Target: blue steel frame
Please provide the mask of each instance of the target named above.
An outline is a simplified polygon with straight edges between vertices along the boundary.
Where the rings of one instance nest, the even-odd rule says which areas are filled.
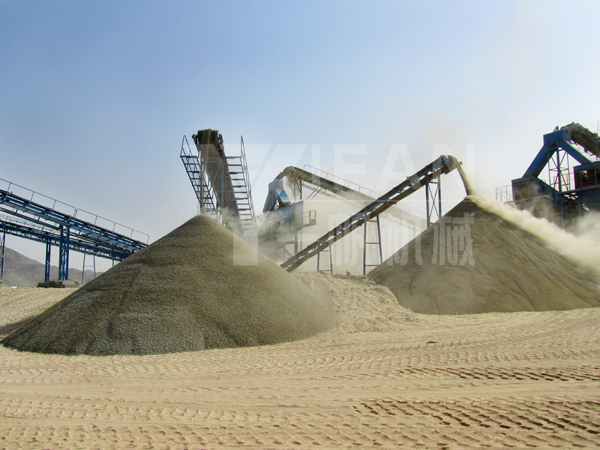
[[[46,244],[50,246],[60,247],[60,233],[47,231],[43,231],[30,225],[17,224],[8,222],[4,220],[0,219],[0,230],[4,233]],[[114,251],[109,248],[105,248],[97,246],[92,243],[84,241],[78,238],[71,238],[69,241],[70,250],[114,260],[121,261],[132,254],[124,251]],[[47,247],[47,259],[49,262],[49,257],[50,252]]]
[[[70,231],[70,227],[61,226],[60,229],[59,259],[59,264],[58,281],[68,280],[69,258],[69,251]]]
[[[51,258],[51,241],[50,239],[46,239],[46,249],[45,262],[44,281],[47,282],[50,280]]]
[[[563,150],[581,164],[588,164],[592,162],[583,155],[575,148],[570,144],[571,136],[571,132],[567,130],[558,130],[543,136],[544,144],[542,148],[536,156],[534,160],[526,171],[522,178],[537,177],[540,175],[543,169],[550,161],[555,152],[559,151],[561,149]]]
[[[72,232],[73,231],[91,241],[96,241],[100,244],[132,253],[145,247],[148,244],[133,239],[102,227],[81,220],[74,217],[48,208],[39,204],[15,195],[5,190],[0,190],[0,203],[12,208],[14,210],[8,210],[4,208],[0,208],[4,212],[36,222],[42,219],[53,224],[67,228]],[[13,214],[19,210],[22,214]]]
[[[513,180],[513,198],[522,197],[522,201],[527,201],[529,197],[547,196],[552,200],[556,208],[560,213],[560,220],[563,227],[569,215],[573,213],[575,207],[578,215],[583,213],[582,203],[577,189],[571,191],[568,159],[569,155],[581,165],[592,164],[592,162],[576,148],[571,144],[572,138],[571,131],[567,129],[560,129],[543,136],[543,145],[531,164],[520,179]],[[527,186],[527,183],[533,183],[534,192],[528,193],[523,197],[521,193],[517,196],[515,192],[516,186]],[[539,177],[546,165],[548,166],[549,184],[544,183]]]
[[[4,269],[5,255],[6,231],[5,233],[4,230],[2,234],[1,245],[1,250],[0,271],[0,285],[3,284]]]
[[[118,225],[131,231],[131,237],[135,232],[149,237],[143,233],[96,216],[95,220],[101,219],[113,224],[113,230],[76,218],[77,211],[84,211],[73,208],[73,214],[67,214],[55,209],[56,203],[66,205],[61,202],[5,180],[0,180],[8,184],[7,189],[0,189],[0,210],[13,217],[24,219],[23,223],[7,220],[0,220],[0,231],[46,244],[45,278],[48,282],[50,263],[50,246],[55,245],[59,247],[59,280],[68,280],[69,250],[81,251],[101,257],[120,260],[145,247],[146,243],[118,233],[114,230]],[[53,206],[49,207],[33,201],[36,194],[53,202]],[[18,188],[31,194],[31,198],[27,199],[13,193],[11,187]]]

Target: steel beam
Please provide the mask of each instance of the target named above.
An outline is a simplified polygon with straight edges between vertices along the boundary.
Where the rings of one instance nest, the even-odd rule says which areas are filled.
[[[379,216],[376,216],[374,219],[366,220],[363,225],[364,229],[364,236],[363,259],[363,276],[365,276],[367,272],[367,267],[375,267],[383,262],[382,251],[381,233],[380,226]],[[368,245],[377,245],[378,250],[379,262],[376,264],[367,264],[367,252]],[[376,235],[376,241],[369,241],[368,232],[368,227],[369,223],[373,224],[374,223],[376,227],[375,231]]]
[[[59,257],[59,262],[58,281],[68,281],[69,259],[69,247],[70,229],[69,227],[61,226],[60,234]]]
[[[51,240],[47,238],[46,243],[45,265],[44,277],[44,281],[46,282],[50,281],[51,256]]]
[[[280,265],[290,272],[299,266],[308,259],[343,237],[361,225],[367,220],[377,216],[422,187],[425,183],[427,178],[434,179],[457,168],[465,180],[459,163],[454,157],[444,155],[425,167],[361,210],[334,228],[288,260]],[[466,181],[465,188],[468,195],[470,191]]]
[[[1,251],[0,272],[0,284],[3,284],[4,269],[5,255],[5,249],[6,233],[4,232],[2,233],[1,246]]]
[[[55,230],[46,227],[42,228],[37,228],[32,224],[27,225],[7,221],[0,219],[0,230],[8,234],[46,244],[48,241],[53,246],[60,247],[60,234],[59,229]],[[128,257],[131,253],[123,251],[116,251],[113,249],[99,246],[92,242],[85,241],[79,237],[75,237],[71,235],[69,241],[70,250],[114,260],[121,261]]]
[[[79,219],[73,216],[60,212],[14,194],[5,190],[0,190],[0,203],[11,209],[3,208],[4,211],[10,214],[21,212],[19,216],[34,222],[42,220],[47,226],[48,223],[69,228],[71,233],[81,236],[90,241],[93,240],[104,245],[109,245],[122,250],[128,251],[130,254],[142,249],[147,245],[142,242],[88,222]]]

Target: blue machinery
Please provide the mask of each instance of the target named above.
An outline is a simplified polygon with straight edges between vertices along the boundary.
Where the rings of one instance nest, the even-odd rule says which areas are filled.
[[[512,201],[519,208],[533,210],[534,214],[550,219],[562,226],[571,219],[592,210],[600,211],[600,150],[600,137],[577,123],[572,123],[543,136],[543,146],[523,176],[512,181]],[[547,165],[549,184],[538,178]],[[569,157],[573,158],[579,165],[570,170]],[[591,155],[596,161],[589,160]]]
[[[205,129],[192,136],[197,152],[191,150],[186,136],[183,137],[180,155],[185,168],[199,203],[201,213],[209,215],[249,242],[254,242],[256,238],[256,223],[243,139],[241,139],[241,156],[225,156],[222,136],[217,130]]]
[[[69,251],[74,250],[90,256],[107,258],[116,261],[121,261],[148,244],[148,235],[61,202],[0,178],[3,185],[0,191],[0,211],[9,215],[0,216],[0,226],[2,250],[2,276],[3,272],[5,238],[6,234],[12,235],[46,244],[45,273],[45,281],[49,282],[51,246],[59,247],[59,281],[68,281]],[[19,196],[13,192],[18,190]]]
[[[427,200],[427,224],[431,224],[431,216],[435,213],[441,215],[441,193],[439,179],[442,174],[446,174],[457,168],[465,183],[465,187],[469,193],[465,177],[459,162],[453,156],[442,156],[435,161],[431,163],[392,189],[369,204],[305,248],[280,265],[288,271],[292,271],[313,256],[327,249],[335,242],[362,225],[374,221],[379,229],[379,224],[377,219],[380,214],[425,185]],[[367,242],[367,233],[365,225],[365,260],[366,258],[366,246],[370,244],[379,245],[381,259],[381,241]],[[367,263],[363,260],[363,272],[366,272]]]

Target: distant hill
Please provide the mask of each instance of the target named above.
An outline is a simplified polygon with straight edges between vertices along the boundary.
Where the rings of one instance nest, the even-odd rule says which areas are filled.
[[[4,276],[3,284],[6,286],[29,287],[36,287],[38,283],[44,281],[44,264],[29,258],[13,250],[6,248],[5,251]],[[81,277],[82,273],[80,270],[69,268],[69,280],[74,280],[81,283]],[[55,266],[51,266],[50,275],[51,280],[58,280],[58,268]],[[93,280],[93,272],[86,269],[84,282]],[[98,271],[96,276],[101,275]]]

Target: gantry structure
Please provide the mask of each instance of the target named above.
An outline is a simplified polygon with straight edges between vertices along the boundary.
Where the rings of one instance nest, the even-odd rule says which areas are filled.
[[[517,207],[533,211],[536,215],[545,217],[562,226],[568,224],[570,220],[591,211],[600,211],[600,136],[577,123],[571,123],[543,136],[543,146],[521,178],[512,180],[512,196],[503,199],[502,187],[497,190],[497,196],[502,200],[509,200]],[[540,179],[547,167],[547,182]],[[571,160],[579,164],[571,168]]]
[[[456,169],[460,172],[467,194],[470,194],[470,189],[460,164],[453,156],[443,155],[390,190],[371,202],[360,210],[281,264],[284,269],[291,272],[312,257],[318,255],[337,241],[361,226],[365,225],[370,221],[378,219],[379,215],[424,186],[426,192],[427,216],[427,225],[431,225],[434,214],[439,218],[442,212],[440,176]],[[381,239],[371,243],[366,241],[366,226],[365,228],[365,253],[367,244],[374,244],[379,246],[381,259]],[[366,258],[363,264],[363,273],[366,273]]]
[[[222,135],[216,130],[204,129],[191,136],[196,147],[194,152],[191,148],[187,137],[183,135],[180,156],[193,188],[198,201],[200,212],[213,218],[249,242],[254,243],[256,239],[256,223],[243,137],[241,139],[241,148],[239,156],[226,156]]]
[[[300,251],[299,233],[302,229],[316,224],[316,211],[303,211],[303,200],[309,201],[318,195],[322,195],[352,203],[361,208],[381,197],[375,191],[307,164],[302,168],[291,166],[283,169],[269,185],[269,190],[263,211],[267,216],[267,221],[259,231],[259,248],[269,256],[291,258]],[[427,220],[423,219],[420,213],[412,208],[398,205],[390,210],[386,218],[400,225],[419,232],[426,228],[434,212],[439,212],[438,205],[442,203],[438,179],[431,179],[428,188],[427,199]],[[366,274],[367,269],[378,265],[383,261],[379,214],[365,221],[364,232],[363,261],[363,274]],[[333,273],[333,258],[330,246],[324,246],[317,254],[317,271]],[[291,197],[296,201],[291,201],[284,188],[284,184],[289,185]],[[370,261],[367,258],[367,254],[373,254]],[[433,200],[429,208],[429,199]],[[289,249],[293,245],[293,254]],[[376,252],[368,252],[371,248]]]
[[[69,251],[75,251],[95,257],[109,258],[114,262],[121,261],[148,244],[148,235],[97,215],[75,207],[6,180],[0,179],[0,216],[0,227],[2,251],[3,257],[7,234],[46,244],[45,271],[45,282],[49,282],[50,274],[51,248],[57,246],[59,253],[58,281],[69,281]],[[3,276],[4,268],[4,258],[2,258],[2,266],[0,270]]]

